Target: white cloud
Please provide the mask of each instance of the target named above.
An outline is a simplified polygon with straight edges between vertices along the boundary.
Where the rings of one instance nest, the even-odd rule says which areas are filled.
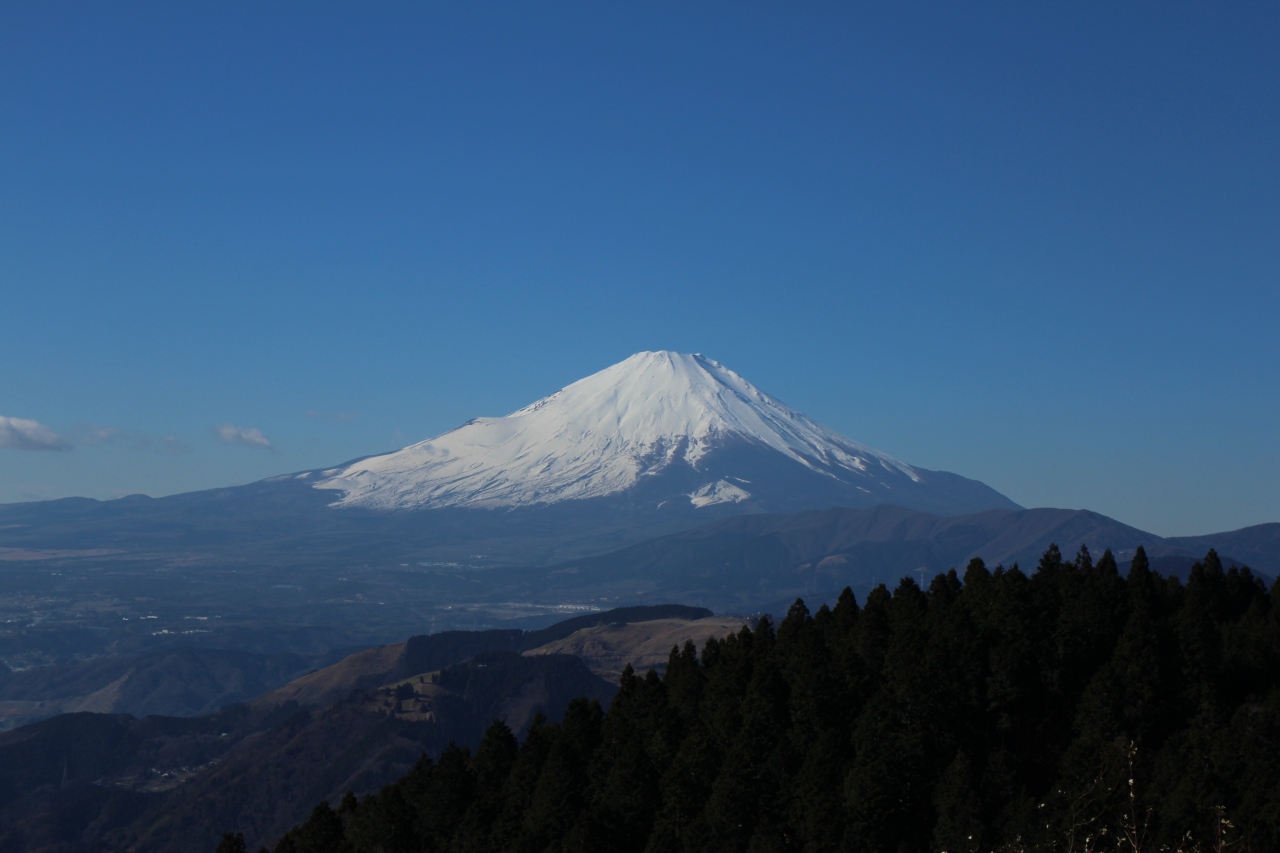
[[[0,416],[0,448],[6,448],[24,450],[42,450],[63,451],[72,449],[71,443],[55,433],[47,427],[33,420]]]
[[[269,439],[258,428],[248,428],[236,426],[232,424],[221,424],[214,428],[215,434],[221,442],[232,444],[241,444],[246,446],[271,450],[275,449]]]

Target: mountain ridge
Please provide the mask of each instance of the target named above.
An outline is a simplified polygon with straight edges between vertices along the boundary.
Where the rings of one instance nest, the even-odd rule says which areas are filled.
[[[1264,545],[1280,532],[1280,523],[1245,530],[1262,543],[1244,559],[1232,549],[1240,540],[1238,531],[1176,540],[1162,538],[1092,511],[1048,508],[986,511],[964,516],[939,516],[887,504],[865,509],[839,507],[788,514],[759,514],[731,517],[627,547],[611,553],[567,561],[530,573],[526,587],[548,597],[566,597],[589,589],[614,599],[648,595],[685,603],[697,602],[721,612],[751,612],[797,597],[811,598],[837,592],[847,584],[862,596],[877,584],[915,574],[923,583],[952,567],[961,571],[972,557],[981,557],[989,566],[1018,564],[1029,572],[1050,545],[1057,545],[1070,557],[1084,545],[1097,557],[1108,548],[1123,565],[1141,544],[1151,559],[1184,570],[1214,547],[1226,561],[1245,564],[1270,577],[1280,572],[1280,544],[1269,549]]]

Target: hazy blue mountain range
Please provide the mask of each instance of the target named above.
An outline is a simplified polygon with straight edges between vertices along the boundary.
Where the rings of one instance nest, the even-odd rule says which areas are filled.
[[[1280,574],[1280,523],[1206,536],[1164,539],[1090,511],[1057,509],[993,510],[962,516],[939,516],[884,504],[870,509],[834,508],[783,515],[759,514],[722,520],[602,555],[565,562],[548,568],[526,572],[524,590],[552,598],[565,598],[588,591],[623,599],[640,596],[703,604],[722,611],[767,608],[798,596],[819,601],[847,586],[864,593],[878,583],[891,583],[902,576],[916,576],[924,585],[936,574],[954,567],[961,571],[972,557],[980,557],[991,566],[1016,564],[1030,573],[1045,550],[1054,543],[1070,558],[1083,545],[1096,557],[1109,548],[1123,567],[1141,544],[1152,559],[1167,574],[1183,574],[1212,547],[1229,563],[1248,565],[1267,578]],[[520,575],[508,571],[502,575],[515,581]]]

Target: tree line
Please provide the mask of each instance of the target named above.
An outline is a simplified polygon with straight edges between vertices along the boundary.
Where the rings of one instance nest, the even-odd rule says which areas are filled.
[[[723,639],[673,649],[664,675],[626,671],[607,711],[595,702],[575,699],[559,723],[536,719],[521,743],[503,722],[494,720],[475,751],[452,745],[435,760],[424,756],[403,779],[361,799],[349,794],[334,809],[326,802],[276,843],[274,853],[644,851],[867,851],[873,853],[928,851],[1280,850],[1280,582],[1269,589],[1246,568],[1225,569],[1214,551],[1194,566],[1187,582],[1153,573],[1141,548],[1124,577],[1109,550],[1095,562],[1086,548],[1066,560],[1053,545],[1030,574],[972,560],[962,576],[951,570],[923,589],[911,578],[873,590],[861,605],[847,588],[834,606],[811,613],[799,599],[777,626],[768,618]],[[243,840],[228,834],[220,851],[243,849]]]

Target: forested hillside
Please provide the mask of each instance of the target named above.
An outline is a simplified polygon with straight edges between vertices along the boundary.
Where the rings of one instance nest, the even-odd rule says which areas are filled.
[[[450,748],[375,795],[317,806],[310,819],[278,841],[276,853],[392,851],[714,851],[833,850],[898,851],[1223,849],[1280,850],[1280,584],[1268,591],[1247,569],[1225,571],[1213,551],[1193,569],[1188,583],[1154,574],[1140,550],[1125,579],[1108,552],[1095,564],[1086,550],[1068,562],[1054,547],[1031,575],[972,562],[964,573],[937,576],[926,591],[911,580],[873,590],[861,607],[847,590],[835,608],[811,614],[799,601],[776,627],[767,618],[731,637],[673,651],[665,676],[626,674],[607,712],[594,702],[575,700],[559,725],[535,724],[521,744],[501,721],[493,723],[476,752]]]

